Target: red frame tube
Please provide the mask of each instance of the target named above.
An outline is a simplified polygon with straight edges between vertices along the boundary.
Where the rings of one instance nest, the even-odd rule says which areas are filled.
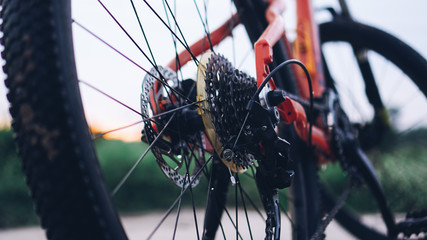
[[[217,29],[210,33],[210,38],[212,46],[216,46],[227,37],[231,35],[232,31],[240,22],[237,14],[235,14]],[[210,48],[209,42],[207,36],[199,40],[195,43],[190,46],[189,48],[193,55],[197,57],[198,56],[206,51]],[[192,59],[191,54],[187,50],[183,50],[178,56],[179,62],[182,67]],[[180,67],[177,66],[177,59],[173,59],[167,66],[176,72]]]
[[[322,96],[324,89],[324,84],[323,69],[321,63],[321,54],[317,27],[313,19],[312,8],[310,0],[297,0],[297,36],[293,50],[288,53],[301,61],[307,66],[312,79],[313,91],[314,96],[318,97]],[[266,11],[266,18],[269,24],[254,46],[256,66],[256,75],[258,87],[270,72],[268,65],[273,61],[273,52],[272,47],[280,40],[284,41],[288,49],[291,49],[291,44],[287,41],[285,32],[284,21],[281,15],[285,9],[285,5],[283,0],[269,0],[269,6]],[[284,102],[278,105],[281,119],[284,123],[289,124],[294,123],[297,132],[300,138],[308,143],[309,126],[304,108],[297,102],[287,97]],[[330,139],[328,131],[316,126],[312,126],[312,143],[322,154],[331,155]],[[211,40],[213,46],[217,45],[228,36],[230,36],[233,28],[239,24],[238,16],[235,14],[221,26],[210,34]],[[297,76],[297,85],[303,98],[309,99],[309,92],[305,74],[303,76],[303,71],[299,71],[294,68]],[[207,50],[208,41],[206,36],[189,47],[194,56],[198,56]],[[186,49],[177,56],[182,67],[191,60],[192,56]],[[176,58],[167,65],[175,71],[179,69]],[[271,90],[277,89],[271,78],[270,83]]]
[[[285,33],[285,29],[283,19],[281,15],[285,9],[284,1],[279,0],[269,0],[270,4],[266,12],[266,18],[269,24],[254,46],[255,51],[257,78],[258,88],[270,72],[268,66],[273,60],[273,52],[272,48],[280,39],[284,39]],[[317,97],[323,95],[323,72],[318,73],[320,60],[320,47],[317,40],[319,38],[301,39],[297,37],[297,41],[304,41],[300,44],[305,44],[304,49],[295,49],[300,51],[295,52],[297,56],[303,56],[303,63],[308,64],[310,74],[312,78],[313,91]],[[300,138],[308,143],[309,126],[304,108],[297,102],[287,97],[285,101],[277,106],[279,110],[282,121],[288,124],[294,123],[297,132]],[[313,37],[318,35],[313,22],[311,9],[303,9],[311,6],[308,0],[297,0],[297,6],[298,22],[311,23],[308,26],[304,25],[299,30]],[[312,126],[312,144],[329,156],[331,152],[329,144],[329,139],[323,130],[315,126]],[[298,85],[301,91],[303,98],[309,99],[308,86],[304,76],[298,76]],[[272,79],[269,83],[272,91],[277,88]],[[319,62],[313,61],[313,59],[318,59]]]
[[[314,97],[321,97],[324,91],[324,79],[320,45],[318,30],[318,28],[313,18],[313,8],[310,0],[296,0],[297,8],[297,26],[296,30],[297,36],[294,45],[294,57],[304,63],[307,68],[312,79],[313,91]],[[301,80],[306,78],[302,71],[298,71],[299,78],[298,84],[300,93],[303,98],[308,99],[310,98],[307,81]]]

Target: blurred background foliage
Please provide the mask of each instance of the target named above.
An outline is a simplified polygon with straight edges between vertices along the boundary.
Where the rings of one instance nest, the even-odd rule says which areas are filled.
[[[390,133],[385,142],[377,151],[368,153],[379,173],[386,193],[390,192],[389,198],[392,207],[398,210],[416,208],[420,206],[427,206],[427,190],[424,186],[427,179],[427,129],[417,130],[398,135]],[[38,224],[38,220],[35,214],[29,191],[26,186],[20,163],[13,140],[13,135],[11,129],[0,129],[0,228],[6,228],[34,224]],[[153,155],[149,154],[136,169],[122,189],[112,198],[121,213],[128,214],[136,214],[146,211],[153,211],[168,208],[181,191],[165,177],[156,163]],[[105,178],[111,191],[145,150],[147,145],[140,142],[125,142],[117,140],[100,139],[95,142]],[[327,182],[333,191],[345,188],[347,180],[346,175],[340,168],[338,162],[321,167],[319,177],[322,182]],[[348,201],[350,207],[369,212],[375,212],[376,208],[367,190],[363,189],[353,192]],[[258,206],[260,203],[255,185],[248,173],[240,175],[240,179],[244,186],[244,190],[252,199]],[[193,191],[198,206],[203,208],[206,194],[207,181],[203,179]],[[181,204],[185,206],[191,203],[191,198],[188,193]],[[234,201],[234,190],[230,190],[230,202]],[[282,201],[286,206],[286,197],[283,197]]]

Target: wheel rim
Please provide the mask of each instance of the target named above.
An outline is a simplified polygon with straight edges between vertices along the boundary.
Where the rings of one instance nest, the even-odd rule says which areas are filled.
[[[403,71],[399,67],[382,56],[384,50],[374,44],[373,46],[378,52],[368,49],[363,50],[371,64],[376,82],[385,106],[391,113],[391,125],[392,131],[384,135],[380,143],[374,143],[374,149],[367,152],[378,174],[391,208],[397,220],[404,218],[406,211],[423,208],[425,203],[418,199],[423,199],[422,185],[419,181],[425,173],[420,164],[427,163],[421,156],[415,156],[409,152],[419,151],[425,140],[413,141],[415,136],[422,136],[427,125],[425,118],[427,113],[424,109],[427,104],[425,96]],[[366,96],[360,72],[348,71],[350,69],[358,69],[351,46],[348,42],[360,46],[357,39],[351,39],[352,34],[346,35],[346,33],[336,34],[328,36],[322,46],[328,66],[336,83],[336,87],[340,95],[342,105],[352,122],[362,125],[369,123],[373,119],[374,111],[367,99],[359,96]],[[353,233],[362,238],[368,236],[368,229],[372,228],[383,234],[387,231],[379,216],[373,218],[368,216],[364,219],[342,220],[349,229],[360,221],[362,223],[361,228],[353,228]],[[320,173],[320,178],[323,185],[335,189],[342,189],[346,178],[345,173],[337,166],[327,166],[328,169]],[[374,204],[361,207],[356,199],[371,199],[370,202],[375,202],[369,193],[369,189],[356,190],[351,194],[347,205],[358,214],[364,215],[377,208]],[[365,42],[374,41],[369,35],[363,35]],[[400,106],[410,107],[399,111]],[[400,61],[398,66],[406,65]],[[371,219],[379,219],[373,223]],[[334,174],[339,177],[330,177]],[[331,203],[331,199],[325,201]],[[357,32],[358,28],[352,30]],[[368,109],[367,112],[360,111]],[[421,195],[417,194],[421,191]]]
[[[93,126],[98,125],[100,129],[93,133],[97,148],[109,148],[101,142],[108,138],[123,131],[122,135],[138,133],[133,139],[140,138],[141,127],[144,126],[143,138],[148,139],[153,156],[145,151],[146,146],[141,147],[141,153],[133,155],[134,160],[128,162],[128,169],[120,169],[121,175],[106,183],[112,191],[113,201],[119,202],[125,198],[136,198],[124,190],[127,185],[150,180],[141,169],[146,168],[158,175],[162,173],[147,162],[157,162],[164,174],[174,180],[161,182],[166,187],[159,192],[173,192],[174,197],[167,197],[158,193],[150,193],[149,199],[167,203],[166,219],[172,226],[166,238],[180,238],[181,216],[190,218],[192,227],[191,235],[202,239],[203,215],[201,209],[205,208],[206,194],[214,156],[212,147],[203,131],[196,131],[191,138],[187,136],[183,142],[183,147],[179,150],[166,149],[172,145],[170,135],[174,128],[179,129],[183,124],[174,121],[182,111],[165,114],[167,102],[163,105],[157,103],[159,98],[168,100],[175,107],[183,107],[189,105],[188,109],[196,109],[195,100],[187,101],[189,92],[185,92],[182,88],[185,79],[195,77],[198,60],[193,60],[174,73],[176,80],[161,75],[168,75],[162,69],[160,75],[156,68],[162,68],[160,64],[167,62],[196,39],[204,36],[215,23],[204,18],[206,14],[211,14],[202,1],[193,3],[185,8],[193,8],[193,15],[198,17],[199,26],[194,26],[194,20],[188,21],[183,16],[183,9],[165,1],[157,3],[138,3],[131,1],[126,6],[134,26],[119,12],[125,7],[100,1],[94,6],[103,16],[104,21],[109,21],[114,33],[123,37],[119,43],[106,29],[97,29],[76,6],[73,17],[74,23],[73,28],[79,79],[88,122]],[[257,218],[259,223],[264,224],[264,218],[261,213],[260,206],[252,174],[247,173],[248,176],[239,176],[242,183],[230,190],[228,204],[217,236],[241,238],[245,239],[264,237],[264,229],[249,233],[251,219]],[[231,38],[227,39],[213,50],[223,53],[240,69],[253,69],[253,53],[251,45],[247,39],[238,37],[244,33],[243,25],[235,29]],[[143,86],[141,100],[143,110],[127,97],[140,95],[143,76],[153,77],[147,85]],[[110,156],[99,156],[104,170],[104,175],[110,173],[114,165]],[[165,229],[161,223],[164,219],[158,216],[157,223],[152,223],[153,238],[159,237]],[[233,15],[235,10],[231,3],[225,1],[225,5],[220,5],[219,9],[231,9],[216,21],[220,22]],[[102,116],[106,112],[110,112],[110,122],[116,122],[114,126],[102,126],[96,115]],[[165,48],[154,36],[154,32],[170,43],[168,50],[159,53],[158,49]],[[202,34],[196,37],[185,37],[197,28]],[[233,48],[240,49],[237,45],[245,45],[248,49],[235,54]],[[109,84],[106,79],[116,79],[120,79],[120,84]],[[94,51],[98,58],[85,55],[84,51]],[[129,92],[114,91],[126,84]],[[117,55],[120,59],[113,57],[113,63],[104,62],[112,55]],[[149,25],[149,21],[158,23],[160,30]],[[169,86],[160,85],[158,80],[170,82]],[[123,115],[123,120],[115,120],[114,115]],[[194,198],[200,196],[204,189],[205,194],[200,201]],[[101,83],[91,80],[95,78],[106,80]],[[126,211],[127,207],[119,204],[118,208]],[[116,66],[120,66],[122,70],[113,70]],[[190,29],[184,29],[186,25],[191,25]],[[146,237],[150,237],[152,232],[148,232]],[[146,186],[150,184],[142,184],[141,189]],[[151,204],[151,208],[155,208],[156,204]],[[146,196],[140,201],[147,201]],[[153,88],[156,96],[151,94]],[[130,44],[121,45],[126,41]],[[117,111],[113,105],[118,105]],[[98,72],[97,76],[91,72]],[[91,96],[98,95],[98,99]],[[208,42],[206,49],[210,48]]]

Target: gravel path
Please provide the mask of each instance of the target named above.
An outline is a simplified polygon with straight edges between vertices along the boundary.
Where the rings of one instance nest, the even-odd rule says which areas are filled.
[[[133,216],[127,216],[122,219],[128,235],[130,239],[143,239],[147,238],[142,236],[148,236],[154,227],[153,224],[157,222],[162,218],[162,214],[158,213],[149,213],[149,214]],[[0,240],[42,240],[46,239],[43,231],[40,227],[34,226],[36,227],[29,227],[4,230],[0,230]],[[178,228],[180,232],[176,237],[176,239],[197,239],[197,237],[194,226],[193,215],[191,210],[183,210],[180,215],[180,222]],[[333,222],[328,226],[326,233],[326,239],[331,240],[347,240],[356,239],[343,230],[337,223]],[[175,218],[170,216],[159,229],[153,237],[152,239],[171,239],[171,229],[173,229]],[[254,211],[250,211],[249,214],[252,230],[254,230],[257,226],[262,227],[264,223],[262,218]],[[227,220],[223,223],[226,236],[234,236],[235,232]],[[380,218],[378,215],[371,215],[363,217],[373,225],[377,225]],[[282,220],[284,226],[282,227],[282,239],[286,239],[283,235],[290,232],[290,226],[289,221]],[[199,218],[199,228],[202,226],[203,212],[199,210],[198,214]],[[260,235],[254,235],[252,239],[263,239],[262,232],[264,231],[258,231]],[[248,234],[244,235],[244,234],[248,232],[246,229],[242,229],[244,239],[250,239]],[[246,221],[243,213],[239,217],[240,222]],[[242,226],[248,224],[239,224]],[[220,239],[221,235],[216,238]]]

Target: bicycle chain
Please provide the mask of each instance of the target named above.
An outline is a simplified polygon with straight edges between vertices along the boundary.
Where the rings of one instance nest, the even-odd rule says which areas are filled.
[[[349,184],[340,197],[333,208],[331,209],[329,213],[325,215],[321,222],[318,226],[316,231],[309,240],[322,240],[326,237],[325,236],[324,232],[326,228],[333,219],[340,209],[343,207],[344,203],[348,196],[353,185]]]
[[[336,101],[332,107],[331,105],[333,115],[332,142],[334,149],[335,158],[339,160],[341,166],[345,172],[347,172],[351,180],[346,188],[338,199],[333,208],[324,216],[322,220],[319,224],[315,232],[309,240],[322,240],[326,238],[324,232],[328,226],[335,216],[344,205],[345,202],[353,186],[360,186],[362,179],[357,170],[351,163],[347,161],[344,152],[344,148],[342,142],[347,140],[346,137],[345,131],[352,131],[346,123],[350,123],[342,111],[339,105]]]
[[[349,188],[354,187],[360,187],[363,183],[363,178],[358,171],[356,166],[353,165],[345,156],[343,144],[345,141],[356,142],[351,144],[357,144],[356,135],[352,132],[353,128],[350,123],[347,117],[340,107],[338,103],[333,106],[334,119],[334,123],[332,131],[332,137],[334,149],[335,156],[339,161],[342,168],[348,174],[350,178],[350,183]],[[332,219],[330,216],[333,211],[339,210],[338,206],[342,206],[345,200],[341,200],[337,202],[334,207],[321,224],[320,224],[323,230],[322,232],[319,227],[317,232],[313,235],[312,240],[317,239],[324,239],[320,236],[324,236],[323,232],[326,228],[326,227]],[[420,233],[426,233],[427,227],[421,228],[410,227],[400,232],[404,235],[404,239],[408,239],[414,235],[420,235]],[[419,212],[408,213],[405,219],[413,219],[427,217],[427,210],[417,211]],[[414,238],[417,239],[427,239],[421,236],[421,238]]]
[[[409,212],[406,215],[405,221],[409,221],[408,220],[412,221],[412,223],[406,226],[409,226],[405,228],[400,232],[404,235],[405,239],[419,239],[417,240],[427,239],[427,209],[423,209],[421,210],[420,210]],[[414,223],[420,220],[424,221],[420,224],[416,224]]]
[[[348,174],[350,178],[352,183],[356,186],[361,186],[363,182],[363,177],[359,173],[357,169],[345,156],[345,152],[343,144],[344,142],[353,141],[357,141],[355,136],[356,136],[353,132],[353,128],[350,123],[350,121],[341,108],[338,102],[335,102],[333,106],[332,112],[334,115],[334,122],[332,130],[332,145],[334,149],[335,158],[338,159],[343,170]]]
[[[208,110],[212,117],[212,121],[215,127],[216,133],[219,137],[223,145],[231,149],[237,135],[242,125],[247,112],[245,108],[257,88],[255,79],[249,76],[245,73],[234,68],[230,62],[224,57],[220,55],[212,55],[207,65],[206,74],[206,86],[207,100],[209,108]],[[252,164],[253,160],[245,148],[237,146],[233,150],[233,155],[230,160],[239,167],[246,168]]]

